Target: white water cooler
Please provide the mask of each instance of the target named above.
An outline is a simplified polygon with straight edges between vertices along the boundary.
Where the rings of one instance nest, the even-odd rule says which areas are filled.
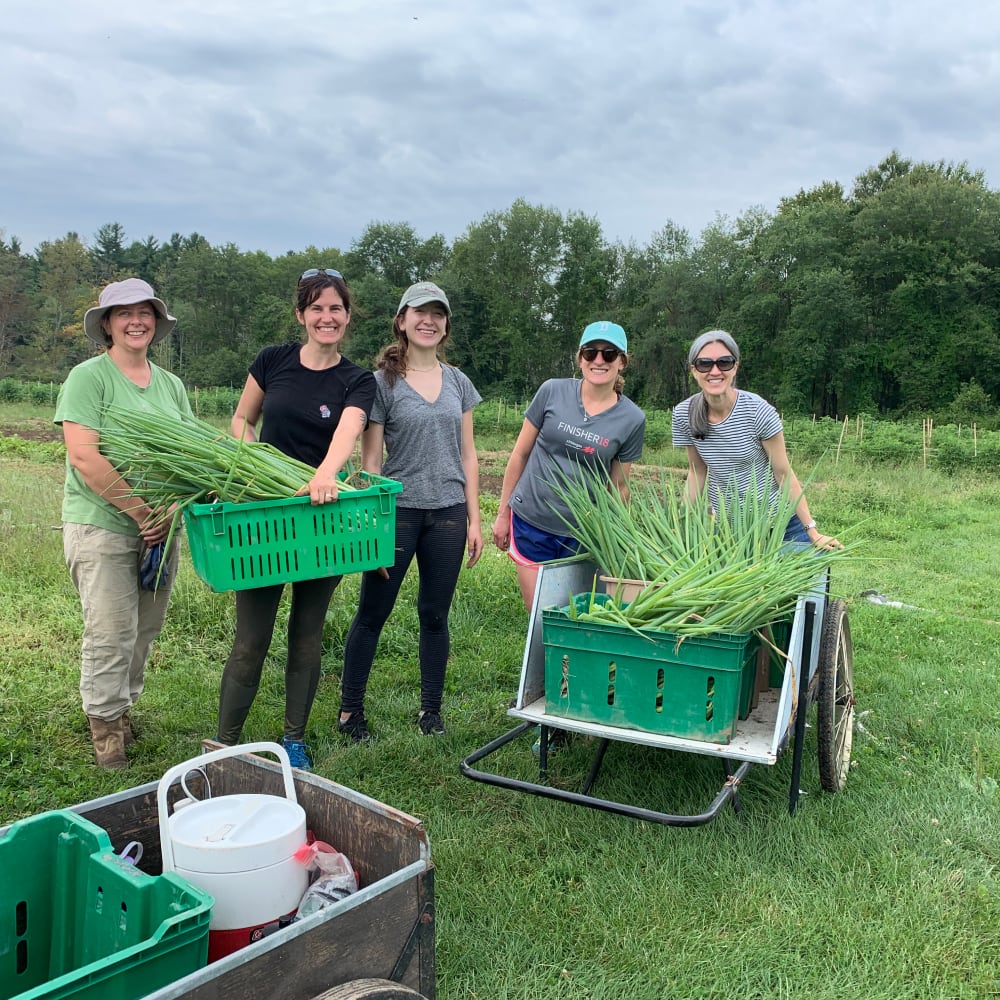
[[[268,927],[294,914],[310,881],[307,867],[293,857],[296,851],[306,843],[306,815],[296,798],[290,764],[284,748],[275,743],[258,743],[222,748],[171,768],[160,781],[158,796],[161,847],[164,871],[174,871],[215,898],[209,928],[209,963],[260,938]],[[206,764],[225,757],[265,751],[274,754],[281,761],[286,797],[267,794],[233,794],[199,800],[182,800],[168,816],[167,791],[173,783]]]

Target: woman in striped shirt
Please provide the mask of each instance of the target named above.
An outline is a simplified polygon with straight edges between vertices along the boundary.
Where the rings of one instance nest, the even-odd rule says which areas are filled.
[[[685,493],[693,500],[707,488],[713,508],[718,509],[720,495],[735,488],[741,497],[757,482],[776,499],[786,484],[791,498],[799,497],[785,532],[785,540],[830,548],[842,547],[838,539],[819,533],[801,486],[789,463],[781,420],[773,406],[758,395],[735,387],[741,352],[734,338],[726,331],[714,330],[701,334],[690,347],[688,362],[699,391],[673,409],[673,445],[686,448],[690,469]]]

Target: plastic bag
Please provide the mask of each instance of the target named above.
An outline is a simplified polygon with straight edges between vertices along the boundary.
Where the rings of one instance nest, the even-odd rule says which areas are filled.
[[[167,581],[169,574],[169,565],[164,557],[165,549],[165,543],[161,542],[146,548],[139,566],[139,580],[140,588],[147,591],[156,591],[159,586]]]
[[[305,849],[302,858],[297,851],[296,858],[319,873],[308,888],[301,899],[295,919],[300,919],[331,905],[357,891],[359,884],[359,879],[348,858],[326,843],[316,841]]]

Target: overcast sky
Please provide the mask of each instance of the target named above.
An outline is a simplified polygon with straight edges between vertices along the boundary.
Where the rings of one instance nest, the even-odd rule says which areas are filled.
[[[423,239],[439,232],[451,241],[489,212],[506,210],[515,199],[598,218],[607,239],[644,243],[670,220],[696,236],[720,214],[733,218],[756,205],[773,212],[780,198],[834,179],[845,185],[894,150],[915,161],[965,161],[995,189],[1000,181],[1000,129],[996,129],[1000,73],[1000,5],[984,0],[616,0],[295,0],[131,0],[5,0],[0,31],[0,235],[19,238],[26,250],[75,230],[88,245],[101,225],[119,221],[131,240],[199,232],[211,242],[277,255],[311,246],[348,248],[370,222],[407,222]]]

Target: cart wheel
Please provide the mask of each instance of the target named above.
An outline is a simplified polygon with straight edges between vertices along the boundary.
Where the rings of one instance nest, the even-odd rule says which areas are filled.
[[[312,1000],[415,1000],[424,1000],[422,994],[402,984],[390,980],[380,979],[360,979],[338,985],[312,998]]]
[[[819,654],[818,735],[819,772],[822,787],[828,792],[834,793],[842,789],[846,783],[850,765],[855,711],[855,700],[853,690],[853,652],[851,636],[845,601],[838,599],[830,603],[825,614]]]

